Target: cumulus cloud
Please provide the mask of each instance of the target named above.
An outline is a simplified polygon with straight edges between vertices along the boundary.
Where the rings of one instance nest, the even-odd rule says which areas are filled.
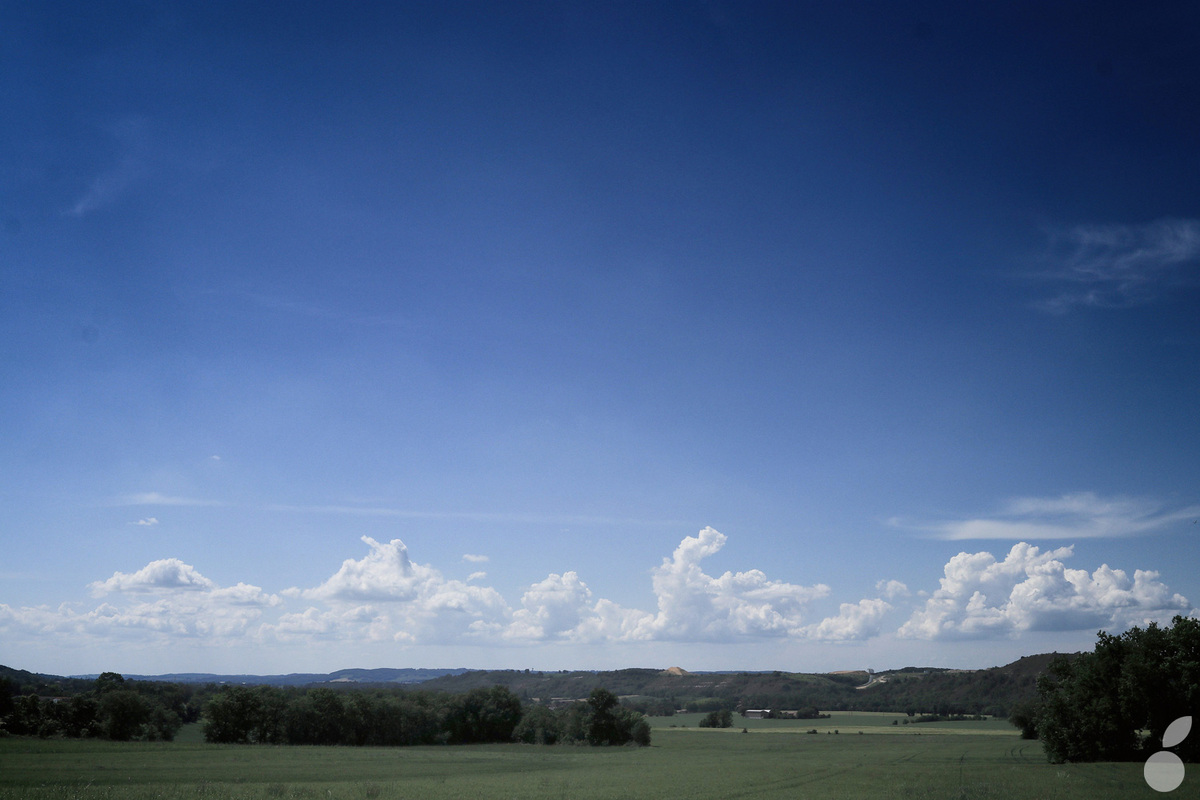
[[[594,612],[591,606],[592,592],[573,570],[562,574],[550,574],[546,579],[529,587],[522,596],[522,608],[516,611],[508,635],[515,638],[543,639],[564,636],[578,638],[580,623]]]
[[[625,607],[603,597],[591,602],[593,594],[573,571],[562,575],[552,574],[545,580],[532,586],[522,597],[522,608],[514,612],[512,623],[503,635],[510,640],[591,643],[644,641],[653,638],[647,624],[653,621],[654,615],[644,611]]]
[[[897,632],[900,637],[927,639],[973,638],[1013,635],[1028,631],[1094,630],[1100,628],[1121,629],[1154,621],[1166,621],[1176,614],[1187,614],[1191,609],[1189,601],[1160,582],[1158,572],[1135,570],[1132,580],[1125,571],[1104,565],[1092,572],[1065,567],[1062,560],[1073,556],[1073,546],[1043,552],[1033,545],[1023,542],[1014,545],[1002,561],[987,552],[959,553],[946,564],[940,586]]]
[[[1104,565],[1091,571],[1066,567],[1072,547],[1044,550],[1022,541],[1000,559],[987,552],[962,552],[948,560],[936,592],[912,592],[899,580],[879,580],[876,597],[840,603],[835,614],[811,619],[810,607],[831,592],[825,584],[799,585],[775,579],[756,569],[709,574],[703,564],[723,550],[727,537],[710,527],[685,538],[650,574],[657,608],[646,610],[625,606],[600,594],[575,570],[553,573],[527,587],[513,607],[476,572],[465,581],[449,579],[432,566],[415,562],[401,539],[382,542],[363,536],[366,554],[346,560],[320,585],[272,594],[245,582],[223,587],[178,558],[166,558],[88,585],[100,605],[20,608],[0,604],[0,635],[11,641],[48,635],[159,643],[181,636],[216,643],[244,640],[288,642],[344,641],[415,644],[490,644],[686,642],[740,642],[772,638],[832,642],[863,641],[880,635],[898,603],[916,602],[896,635],[910,640],[1015,636],[1030,631],[1117,629],[1196,611],[1150,571],[1127,572]],[[1014,502],[1013,508],[1095,508],[1095,502],[1061,500]]]
[[[278,640],[331,639],[351,639],[370,642],[414,642],[416,638],[410,631],[397,630],[390,615],[382,608],[367,603],[367,605],[340,607],[330,610],[310,606],[302,612],[283,614],[276,624],[262,627],[265,633]]]
[[[1051,247],[1048,257],[1054,264],[1053,268],[1038,276],[1061,287],[1057,294],[1036,303],[1037,308],[1053,313],[1066,313],[1075,308],[1120,308],[1143,304],[1156,300],[1167,287],[1194,279],[1200,259],[1200,220],[1163,219],[1145,225],[1081,225],[1051,233]]]
[[[879,635],[883,616],[894,607],[882,599],[875,599],[863,599],[856,603],[842,603],[836,616],[826,618],[806,630],[806,634],[813,639],[842,642],[849,641],[860,641]]]
[[[657,613],[628,607],[595,595],[576,571],[554,573],[528,587],[515,610],[491,587],[471,585],[485,574],[476,572],[465,582],[447,579],[435,568],[413,562],[402,540],[383,543],[362,536],[371,551],[361,559],[347,559],[336,573],[316,588],[284,593],[333,606],[326,615],[315,609],[281,619],[277,632],[288,635],[311,631],[326,635],[369,635],[375,637],[385,634],[402,641],[441,641],[460,635],[478,640],[599,642],[608,641],[728,641],[746,637],[805,635],[805,606],[830,591],[825,585],[806,587],[769,579],[762,571],[728,572],[716,577],[706,574],[699,563],[722,549],[727,537],[708,527],[694,537],[685,537],[672,555],[653,571],[652,583],[657,599]],[[346,620],[345,609],[368,604],[376,609],[370,619]]]
[[[75,604],[64,604],[56,608],[0,606],[0,629],[11,634],[43,635],[58,634],[73,637],[130,640],[185,638],[222,639],[243,637],[253,631],[267,609],[281,605],[280,599],[256,586],[240,583],[230,587],[221,587],[181,560],[172,558],[154,561],[134,573],[115,572],[112,578],[88,585],[96,597],[116,595],[90,610],[80,610]]]
[[[482,636],[499,632],[508,622],[511,609],[495,589],[446,578],[434,567],[413,562],[404,543],[398,538],[384,544],[364,535],[361,539],[370,549],[362,559],[347,559],[336,573],[316,588],[289,593],[329,604],[341,615],[342,631],[346,636],[365,634],[372,638],[387,636],[403,641],[444,641],[459,636]],[[347,610],[357,609],[358,617],[346,617]],[[366,614],[367,603],[374,613]]]
[[[201,591],[214,589],[215,585],[212,581],[200,574],[194,567],[174,558],[156,560],[134,573],[127,574],[118,571],[109,579],[92,583],[89,587],[96,597],[113,592],[148,592],[164,590],[182,590]]]
[[[150,527],[155,526],[159,524],[159,520],[154,517],[149,517],[138,520],[135,524],[139,526]]]
[[[302,612],[283,614],[273,628],[275,633],[281,638],[287,638],[297,636],[317,636],[329,634],[335,631],[338,623],[337,615],[313,607],[309,607]]]
[[[177,557],[157,560],[134,572],[119,572],[88,585],[94,595],[107,601],[86,613],[67,606],[56,610],[0,608],[0,629],[46,629],[116,636],[133,632],[210,638],[250,634],[272,640],[347,640],[414,643],[479,642],[546,642],[729,641],[758,637],[808,636],[813,630],[826,639],[860,636],[873,627],[882,600],[864,603],[819,626],[806,628],[805,612],[809,603],[830,591],[825,585],[802,586],[771,579],[757,569],[711,575],[702,570],[702,561],[715,555],[726,543],[726,536],[708,527],[693,537],[688,537],[651,573],[657,611],[630,608],[595,594],[575,570],[555,573],[527,587],[515,609],[493,588],[479,584],[487,573],[475,572],[465,581],[449,579],[432,566],[415,562],[401,539],[381,542],[365,535],[366,555],[345,560],[332,575],[315,587],[286,589],[280,595],[308,605],[300,610],[280,609],[274,619],[263,619],[263,609],[282,606],[281,597],[245,583],[223,588]]]
[[[910,595],[910,591],[905,583],[895,580],[879,580],[876,585],[876,590],[889,599],[894,599],[898,597],[906,597]]]
[[[346,559],[336,573],[319,586],[306,592],[306,596],[324,600],[347,601],[376,600],[409,600],[417,595],[423,583],[438,579],[435,571],[428,567],[413,566],[406,547],[399,538],[384,545],[370,537],[364,536],[360,539],[369,546],[370,552],[362,560]]]
[[[768,579],[762,571],[726,572],[716,578],[703,572],[699,562],[717,553],[728,539],[713,528],[704,528],[696,537],[685,537],[671,556],[652,572],[652,583],[658,606],[656,613],[626,607],[605,598],[595,599],[592,591],[575,572],[552,574],[542,582],[532,585],[522,597],[522,608],[514,612],[508,635],[513,638],[552,639],[585,642],[612,641],[732,641],[749,637],[805,636],[803,613],[810,602],[829,593],[825,585],[806,587]]]
[[[822,584],[807,587],[768,579],[764,573],[756,569],[737,573],[727,572],[716,578],[703,573],[700,562],[718,552],[726,543],[728,537],[708,526],[695,537],[685,537],[673,554],[654,570],[652,578],[653,588],[658,600],[658,614],[643,625],[647,638],[701,641],[721,640],[750,635],[797,635],[803,630],[803,613],[808,603],[829,593],[829,587]]]
[[[1177,509],[1167,509],[1159,502],[1144,498],[1103,498],[1089,491],[1047,498],[1029,497],[1012,499],[995,513],[964,519],[913,525],[946,540],[995,539],[1017,540],[1109,538],[1126,537],[1149,533],[1197,517],[1200,513],[1200,505]],[[904,525],[900,520],[892,520],[895,524]]]

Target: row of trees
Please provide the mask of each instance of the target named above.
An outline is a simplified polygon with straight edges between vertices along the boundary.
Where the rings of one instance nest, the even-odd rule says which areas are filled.
[[[632,744],[648,746],[651,740],[649,723],[641,713],[620,705],[617,697],[605,688],[595,688],[585,702],[576,702],[555,709],[544,706],[529,706],[513,734],[514,740],[532,744],[560,744],[619,745]]]
[[[543,744],[582,743],[601,745],[650,744],[650,727],[642,715],[620,706],[616,696],[604,689],[596,688],[585,702],[577,702],[556,710],[534,704],[524,708],[516,694],[503,686],[479,687],[461,694],[389,690],[340,692],[325,687],[300,691],[261,686],[254,688],[231,686],[210,697],[204,709],[204,737],[208,742],[376,746],[399,746],[425,744],[459,744],[518,741]]]
[[[100,675],[90,688],[70,696],[42,697],[36,694],[20,694],[21,687],[8,677],[0,678],[0,731],[18,735],[35,735],[43,738],[61,736],[73,738],[92,737],[121,741],[138,740],[171,740],[185,721],[195,721],[199,711],[189,704],[190,695],[186,689],[169,684],[127,683],[121,675],[108,672]]]
[[[1152,623],[1145,629],[1135,627],[1116,637],[1101,631],[1094,652],[1055,659],[1037,680],[1037,700],[1017,707],[1010,718],[1026,738],[1040,738],[1048,758],[1054,762],[1140,760],[1161,748],[1163,734],[1172,721],[1184,716],[1200,717],[1200,620],[1176,616],[1168,629]],[[1200,761],[1200,735],[1193,735],[1173,749],[1184,761]]]

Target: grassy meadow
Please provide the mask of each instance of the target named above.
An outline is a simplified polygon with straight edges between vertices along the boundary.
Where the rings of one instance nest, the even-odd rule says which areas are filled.
[[[1143,782],[1141,764],[1050,765],[1036,742],[1022,741],[1011,726],[1001,721],[891,725],[903,715],[854,713],[823,720],[745,720],[735,717],[735,728],[719,730],[696,728],[702,714],[655,718],[652,747],[593,748],[564,746],[496,745],[395,748],[300,747],[204,744],[193,727],[172,743],[116,743],[107,741],[0,738],[0,799],[183,798],[399,798],[430,800],[469,798],[580,799],[655,798],[956,798],[1051,798],[1160,797]],[[1200,797],[1200,780],[1187,782],[1170,797]]]

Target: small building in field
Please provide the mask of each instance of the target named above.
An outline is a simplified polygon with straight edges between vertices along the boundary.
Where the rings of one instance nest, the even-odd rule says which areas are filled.
[[[753,719],[765,719],[771,717],[771,709],[746,709],[743,714],[743,717]]]

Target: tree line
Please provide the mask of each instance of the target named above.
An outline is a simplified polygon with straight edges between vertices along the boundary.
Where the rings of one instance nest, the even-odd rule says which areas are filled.
[[[1037,698],[1014,709],[1009,721],[1021,729],[1023,737],[1040,739],[1048,759],[1054,763],[1071,762],[1141,760],[1162,748],[1163,733],[1174,720],[1185,716],[1200,717],[1200,620],[1176,616],[1167,629],[1151,622],[1145,629],[1134,627],[1117,637],[1100,631],[1094,651],[1053,660],[1037,681]],[[1200,735],[1193,734],[1172,749],[1183,761],[1200,762]]]
[[[592,687],[600,686],[622,698],[621,706],[649,716],[667,716],[679,710],[704,713],[726,710],[736,713],[747,708],[797,711],[804,717],[813,708],[877,711],[1005,716],[1036,697],[1035,677],[1049,663],[1050,655],[1027,657],[1005,667],[969,672],[938,671],[914,668],[898,671],[863,692],[854,688],[863,678],[850,675],[808,675],[782,672],[669,674],[654,669],[542,672],[526,670],[470,671],[421,683],[419,691],[453,696],[498,685],[508,688],[525,706],[552,705],[558,714],[566,698],[586,697]],[[127,727],[89,713],[90,703],[73,698],[84,694],[96,701],[95,681],[42,675],[0,667],[0,730],[35,735],[105,735],[109,727],[123,735]],[[150,720],[132,712],[129,716],[141,720],[131,734],[134,738],[171,735],[169,710],[185,723],[197,721],[201,708],[223,685],[127,681],[123,689],[136,692],[160,725],[143,728]],[[390,701],[407,709],[401,716],[418,719],[429,701],[417,699],[411,690],[390,684],[360,685],[332,687],[342,696],[364,691],[400,692]],[[304,689],[292,686],[279,688],[288,704]],[[68,700],[77,704],[71,714],[63,703]],[[20,712],[14,715],[12,703],[21,702]],[[565,724],[569,732],[579,727],[571,722]],[[136,712],[138,703],[124,697]]]
[[[127,681],[119,674],[107,671],[94,680],[54,679],[0,667],[0,735],[155,741],[171,741],[184,723],[202,722],[205,741],[223,743],[389,746],[428,744],[461,744],[516,741],[534,744],[649,745],[650,727],[643,714],[622,705],[616,695],[601,686],[594,689],[586,700],[548,706],[523,702],[513,691],[501,686],[479,687],[458,694],[393,687],[335,689],[207,684],[200,686],[163,682]]]
[[[323,687],[299,691],[262,686],[256,687],[228,686],[210,698],[204,709],[204,737],[207,742],[371,746],[491,743],[516,741],[537,744],[575,743],[597,745],[650,744],[650,727],[643,715],[621,706],[616,695],[601,687],[593,690],[586,701],[578,701],[556,708],[539,705],[523,706],[517,694],[502,686],[480,687],[458,694],[417,691],[359,690],[344,693]]]
[[[24,685],[8,675],[0,677],[0,733],[43,737],[102,738],[117,740],[171,741],[183,723],[198,720],[199,707],[191,703],[192,688],[174,684],[127,681],[117,673],[105,672],[92,682],[71,681],[66,687],[60,684],[42,685],[24,693]],[[39,691],[56,693],[48,696],[38,695]],[[62,695],[63,691],[75,691],[71,696]]]

